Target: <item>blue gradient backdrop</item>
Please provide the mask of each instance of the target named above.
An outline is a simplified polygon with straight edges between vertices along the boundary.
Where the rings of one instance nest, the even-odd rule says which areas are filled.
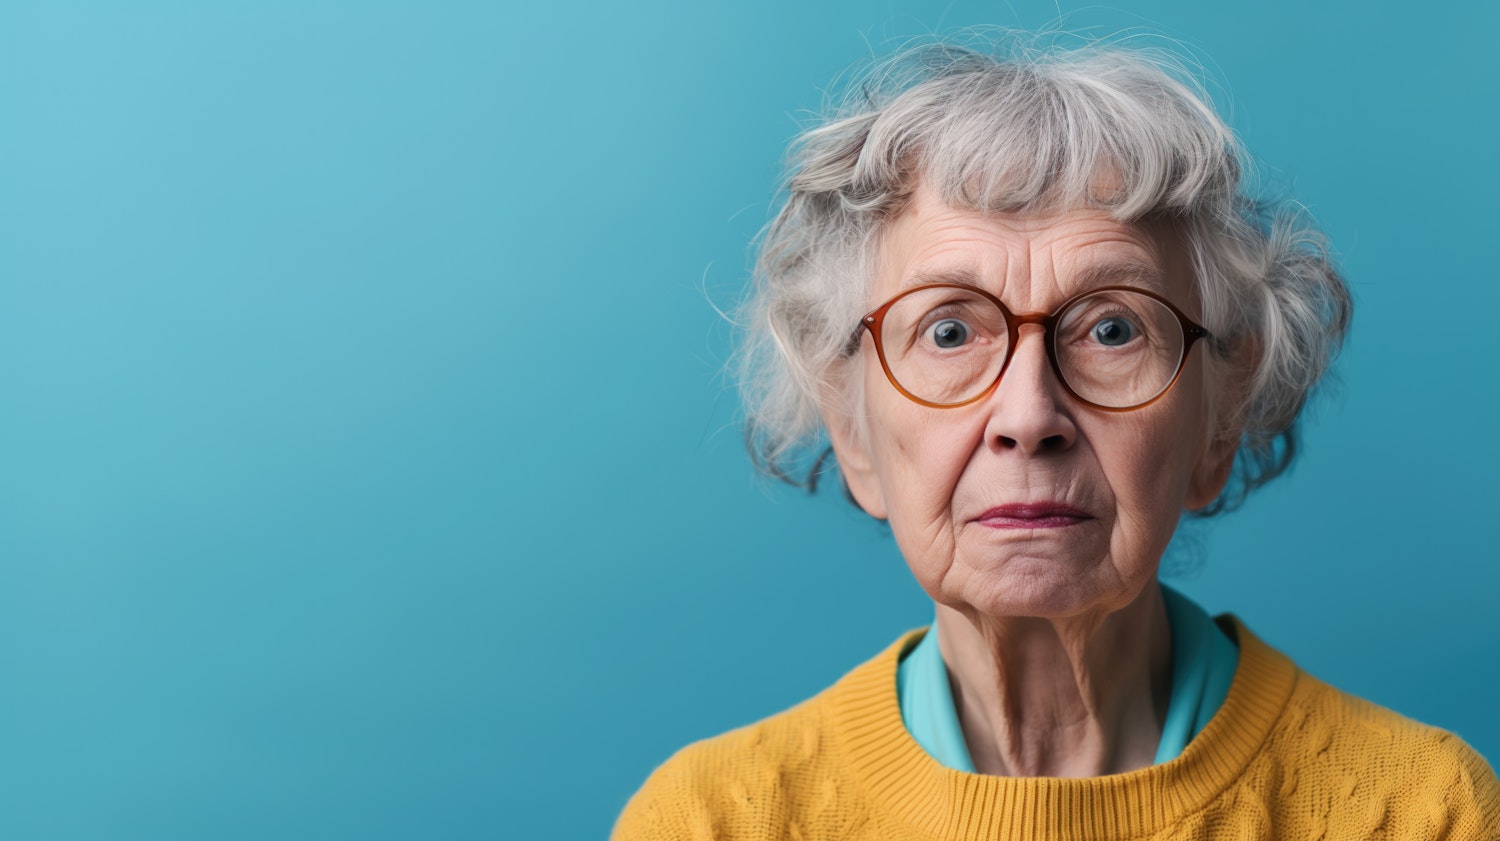
[[[1162,0],[1119,10],[1042,2],[610,3],[142,3],[9,3],[0,8],[0,704],[0,837],[23,839],[599,838],[648,771],[681,744],[756,719],[808,696],[930,614],[885,532],[831,494],[811,499],[755,478],[740,447],[736,396],[721,373],[730,333],[712,306],[733,304],[746,277],[747,243],[766,219],[783,146],[837,70],[910,36],[975,24],[1038,26],[1065,12],[1072,26],[1163,31],[1206,55],[1247,144],[1328,228],[1359,300],[1340,393],[1319,403],[1296,474],[1199,535],[1202,570],[1177,582],[1214,611],[1233,610],[1319,677],[1453,731],[1500,757],[1496,518],[1495,232],[1496,8],[1270,1],[1250,7]]]

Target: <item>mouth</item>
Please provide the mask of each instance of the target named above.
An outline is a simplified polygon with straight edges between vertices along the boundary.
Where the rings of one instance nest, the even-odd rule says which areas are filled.
[[[1050,502],[999,505],[984,512],[973,521],[987,528],[1000,529],[1024,529],[1029,530],[1066,528],[1094,519],[1090,514],[1062,503]]]

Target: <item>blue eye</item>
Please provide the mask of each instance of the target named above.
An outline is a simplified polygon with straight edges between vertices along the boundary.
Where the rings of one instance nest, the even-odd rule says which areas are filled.
[[[1138,331],[1129,321],[1116,317],[1100,320],[1091,330],[1092,337],[1101,345],[1113,347],[1124,345],[1134,337]]]
[[[964,322],[954,319],[945,319],[934,324],[929,330],[929,335],[933,343],[940,348],[955,348],[967,343],[970,337],[970,329]]]

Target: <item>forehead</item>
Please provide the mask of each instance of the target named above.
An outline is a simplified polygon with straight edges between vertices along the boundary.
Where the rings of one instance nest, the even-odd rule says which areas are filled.
[[[956,282],[976,286],[999,296],[1017,310],[1044,310],[1079,292],[1105,285],[1131,285],[1186,303],[1193,291],[1191,268],[1175,231],[1163,221],[1122,222],[1099,208],[1081,207],[1036,213],[989,213],[946,205],[931,192],[919,188],[902,212],[885,226],[879,240],[874,293],[878,303],[910,286],[936,282]]]

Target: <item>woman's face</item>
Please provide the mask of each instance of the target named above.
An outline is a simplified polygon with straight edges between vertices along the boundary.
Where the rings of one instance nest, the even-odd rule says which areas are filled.
[[[1136,411],[1113,413],[1087,407],[1066,394],[1050,366],[1040,326],[1024,325],[1004,377],[990,396],[960,408],[932,409],[912,402],[890,387],[867,333],[858,360],[864,396],[852,415],[824,409],[839,463],[854,496],[871,515],[888,520],[900,548],[922,587],[938,602],[992,616],[1066,617],[1128,605],[1153,578],[1182,510],[1207,505],[1223,487],[1233,455],[1233,444],[1213,444],[1212,396],[1205,381],[1202,346],[1193,350],[1177,383],[1157,401]],[[868,306],[872,309],[913,284],[955,280],[979,286],[1000,298],[1013,313],[1051,312],[1071,296],[1094,286],[1118,284],[1141,286],[1164,296],[1195,321],[1202,319],[1189,264],[1174,235],[1163,226],[1120,223],[1101,210],[1079,209],[1043,215],[992,215],[949,207],[921,189],[884,231]]]

